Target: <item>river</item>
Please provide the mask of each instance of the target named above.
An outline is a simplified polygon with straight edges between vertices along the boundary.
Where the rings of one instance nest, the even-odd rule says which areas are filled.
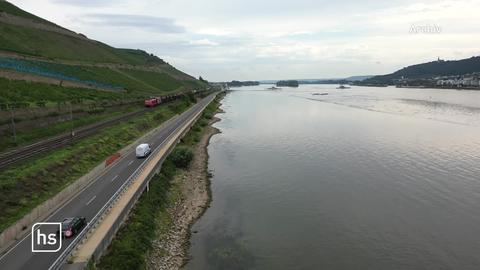
[[[341,90],[332,85],[303,85],[296,89],[290,88],[274,91],[264,91],[269,85],[237,88],[226,96],[221,107],[226,113],[216,115],[222,120],[215,125],[223,132],[213,137],[209,149],[209,168],[213,173],[211,186],[213,199],[210,207],[192,228],[189,269],[380,269],[480,269],[480,92],[431,89],[411,89],[356,87]]]

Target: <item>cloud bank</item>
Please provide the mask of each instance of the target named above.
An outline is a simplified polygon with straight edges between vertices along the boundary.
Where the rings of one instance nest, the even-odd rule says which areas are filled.
[[[183,33],[186,31],[184,27],[176,24],[174,20],[170,18],[158,17],[142,15],[113,14],[100,14],[87,14],[84,21],[86,24],[90,24],[95,26],[106,27],[119,27],[142,28],[146,30],[155,32],[160,33]]]
[[[408,65],[434,60],[438,57],[446,59],[458,59],[480,54],[479,20],[480,0],[425,0],[421,1],[401,0],[384,1],[376,0],[357,1],[351,0],[336,1],[314,0],[281,1],[273,0],[207,0],[201,1],[179,0],[123,0],[119,1],[39,0],[12,0],[14,4],[56,23],[114,46],[144,49],[157,55],[190,74],[213,80],[248,80],[294,78],[328,78],[367,74],[385,74]],[[434,31],[425,31],[425,26],[435,26]]]

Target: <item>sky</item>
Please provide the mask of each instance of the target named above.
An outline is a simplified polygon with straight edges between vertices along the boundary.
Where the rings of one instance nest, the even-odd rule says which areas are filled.
[[[293,1],[271,0],[82,0],[10,0],[16,5],[27,11],[74,31],[116,47],[140,49],[153,53],[176,67],[196,77],[200,76],[211,81],[340,78],[355,75],[369,75],[386,74],[409,65],[436,60],[438,58],[449,60],[480,56],[480,0],[431,1],[369,0],[360,1],[348,0],[297,0]]]

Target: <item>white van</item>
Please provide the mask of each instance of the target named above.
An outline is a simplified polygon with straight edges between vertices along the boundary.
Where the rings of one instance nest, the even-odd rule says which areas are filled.
[[[148,156],[151,152],[150,145],[146,143],[145,143],[138,145],[136,148],[136,157],[138,158],[142,158]]]

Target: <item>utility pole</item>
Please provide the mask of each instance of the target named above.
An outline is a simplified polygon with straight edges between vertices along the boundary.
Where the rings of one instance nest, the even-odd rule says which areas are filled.
[[[11,120],[13,135],[14,142],[16,145],[17,141],[16,132],[16,128],[15,124],[14,115],[13,108],[10,108],[11,118]]]
[[[74,133],[73,118],[72,106],[72,102],[70,102],[70,115],[71,131],[71,137],[73,138],[75,134]]]

